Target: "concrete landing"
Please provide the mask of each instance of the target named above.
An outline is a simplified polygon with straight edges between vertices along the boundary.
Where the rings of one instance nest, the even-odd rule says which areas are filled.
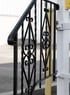
[[[45,95],[45,89],[40,89],[35,91],[34,91],[33,95]],[[52,88],[51,95],[57,95],[56,86],[55,86],[53,87]],[[25,92],[24,95],[26,95]],[[17,94],[20,95],[22,94]]]

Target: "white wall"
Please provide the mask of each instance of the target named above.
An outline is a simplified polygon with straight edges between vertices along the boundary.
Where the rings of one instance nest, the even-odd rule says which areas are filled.
[[[6,16],[0,16],[0,45],[7,44],[7,40],[9,33],[10,33],[14,26],[17,21],[18,17],[14,17]]]
[[[7,44],[7,38],[9,34],[13,28],[14,26],[17,22],[17,21],[23,13],[25,9],[26,9],[29,4],[31,0],[0,0],[0,45],[5,44]],[[40,27],[39,29],[40,23],[39,24],[38,22],[37,28],[37,35],[41,35],[40,34]],[[37,17],[38,21],[39,22],[40,22],[40,17],[39,19],[40,16],[39,11],[40,13],[40,9],[39,9],[37,13]],[[40,3],[39,4],[40,0],[38,0],[38,2],[37,7],[40,8]],[[40,38],[41,37],[37,36],[37,39],[39,43]],[[58,0],[54,0],[52,1],[56,1]]]
[[[0,45],[7,44],[7,38],[9,34],[13,28],[14,26],[17,22],[17,21],[21,15],[22,15],[24,11],[27,7],[31,0],[0,0]]]
[[[0,0],[0,14],[2,14],[6,15],[4,14],[9,15],[16,15],[20,16],[27,7],[29,3],[31,0]]]

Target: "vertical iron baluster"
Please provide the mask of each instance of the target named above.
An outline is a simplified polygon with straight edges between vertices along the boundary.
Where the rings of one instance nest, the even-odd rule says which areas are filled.
[[[47,53],[46,42],[45,44],[45,69],[44,76],[46,79],[46,71],[47,65],[46,67],[47,62],[46,64],[47,60]],[[48,15],[47,11],[45,13],[46,17],[45,15],[46,19],[45,17],[46,21],[45,26],[45,30],[47,33],[47,17],[46,16]],[[47,9],[47,2],[45,2],[45,8]],[[46,37],[45,35],[45,39],[46,41]]]
[[[22,43],[21,41],[22,44],[21,49],[22,49],[21,52],[21,95],[23,95],[23,71],[24,61],[23,56],[24,52],[23,54],[24,50],[24,45],[23,47],[24,43],[23,42],[24,38],[23,40],[24,30],[24,24],[22,22],[22,31],[21,29],[22,33],[22,38],[21,36],[22,40],[21,38]]]
[[[30,95],[34,95],[33,94],[34,89],[33,88],[35,88],[36,78],[36,44],[37,40],[36,42],[37,33],[35,32],[37,32],[36,28],[37,30],[36,19],[37,21],[36,14],[36,10],[37,6],[36,5],[36,1],[35,3],[35,8],[34,15],[35,13],[34,18],[35,16],[35,22],[34,27],[35,25],[34,29],[35,27],[34,31],[35,33],[34,46],[34,50],[35,48],[34,52],[35,56],[34,57],[34,82],[33,87],[32,87]]]
[[[40,9],[40,70],[39,79],[40,81],[39,86],[41,89],[41,70],[42,66],[41,62],[41,58],[42,54],[41,56],[42,52],[42,40],[41,42],[42,36],[42,0],[41,0],[40,7],[41,11]]]
[[[54,5],[54,33],[53,46],[53,75],[56,71],[55,72],[56,67],[56,5]],[[53,76],[53,80],[55,81],[55,76]]]
[[[35,56],[34,60],[35,58],[34,62],[35,60],[34,67],[34,85],[36,81],[36,38],[37,34],[36,31],[37,33],[36,28],[37,28],[36,23],[36,10],[37,6],[36,5],[36,1],[35,3],[35,38],[34,43],[35,41],[34,45],[35,43],[34,47],[35,45]]]
[[[30,52],[31,54],[30,49],[30,22],[31,14],[31,10],[29,13],[29,28],[28,41],[28,95],[30,95],[30,61],[31,55]]]
[[[17,67],[18,63],[18,58],[17,60],[18,55],[18,51],[17,48],[18,50],[17,41],[17,36],[18,36],[16,32],[16,38],[15,36],[16,43],[14,45],[14,59],[13,57],[14,61],[13,67],[14,65],[13,69],[14,67],[13,74],[13,95],[17,95],[17,79],[18,77],[17,76],[17,71],[18,73],[17,69],[18,71],[18,65]]]
[[[49,30],[50,34],[50,47],[49,48],[50,52],[50,56],[49,59],[50,57],[49,62],[49,75],[51,75],[51,58],[52,56],[51,49],[52,37],[51,39],[52,35],[52,10],[53,12],[52,8],[52,4],[50,2],[50,32]]]

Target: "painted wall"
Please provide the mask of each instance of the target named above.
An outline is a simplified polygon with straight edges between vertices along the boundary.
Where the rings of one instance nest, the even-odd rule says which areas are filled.
[[[1,14],[6,15],[16,15],[20,16],[27,7],[29,3],[31,0],[0,0],[0,14],[3,15]]]
[[[31,0],[0,0],[0,45],[7,44],[7,38],[12,29],[13,29],[14,25],[15,25],[22,14],[27,7],[29,3]]]
[[[20,17],[23,13],[25,9],[26,9],[29,4],[31,0],[0,0],[0,45],[5,44],[7,44],[7,38],[9,34],[13,28],[14,26],[17,22]],[[40,13],[40,9],[37,11],[37,19],[39,20],[37,21],[40,22],[40,18],[39,19],[40,16],[39,11]],[[40,29],[39,28],[40,24],[41,23],[38,23],[38,27],[36,28],[38,28],[37,31],[37,35],[41,35],[40,34]],[[40,3],[39,4],[40,0],[38,0],[37,7],[40,8]],[[39,43],[40,38],[41,37],[37,36],[37,39]],[[52,0],[55,1],[57,0]]]

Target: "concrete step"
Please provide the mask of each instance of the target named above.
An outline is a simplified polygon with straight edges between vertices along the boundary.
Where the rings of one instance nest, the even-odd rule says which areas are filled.
[[[45,89],[39,89],[41,90],[36,90],[33,95],[45,95]],[[51,95],[56,95],[56,86],[55,86],[53,87],[52,88]]]
[[[42,89],[36,90],[34,91],[33,95],[45,95],[45,89],[43,87]],[[56,86],[53,86],[52,88],[51,95],[57,95]],[[27,95],[25,93],[22,95]],[[17,94],[20,95],[22,94]]]

